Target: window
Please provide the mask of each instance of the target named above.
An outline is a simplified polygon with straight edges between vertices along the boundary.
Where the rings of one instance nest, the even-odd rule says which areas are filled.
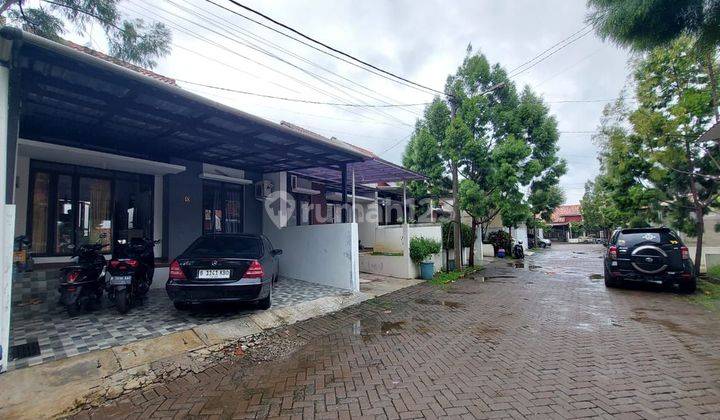
[[[103,252],[110,252],[114,239],[144,237],[152,238],[153,178],[148,176],[33,160],[31,164],[31,187],[27,230],[32,240],[32,252],[37,255],[71,255],[75,247],[82,244],[101,242],[109,244]]]
[[[218,233],[242,233],[243,229],[243,198],[244,190],[243,186],[232,184],[208,181],[203,182],[203,234]]]

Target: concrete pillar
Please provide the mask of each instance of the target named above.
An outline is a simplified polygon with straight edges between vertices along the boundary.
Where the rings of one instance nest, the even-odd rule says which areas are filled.
[[[13,252],[13,244],[15,225],[14,189],[18,128],[19,100],[17,78],[11,92],[11,75],[16,76],[18,70],[10,71],[10,54],[2,58],[0,66],[0,195],[3,199],[0,209],[0,345],[2,352],[2,358],[0,362],[0,371],[5,371],[7,367],[9,347],[11,307]]]

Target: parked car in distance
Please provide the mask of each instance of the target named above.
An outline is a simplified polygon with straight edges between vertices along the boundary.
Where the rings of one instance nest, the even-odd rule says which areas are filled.
[[[667,227],[659,228],[638,228],[620,229],[614,232],[609,242],[604,258],[604,278],[606,287],[615,287],[626,281],[649,282],[661,283],[667,286],[677,285],[683,293],[693,293],[696,288],[696,279],[694,275],[693,263],[689,255],[689,251],[677,234]]]
[[[528,242],[528,247],[531,248],[539,247],[542,248],[550,247],[552,242],[548,239],[542,238],[537,238],[534,233],[529,233],[527,234]]]
[[[166,291],[177,309],[186,309],[193,304],[211,302],[242,302],[255,303],[261,309],[271,308],[273,288],[278,278],[278,256],[282,254],[282,250],[274,248],[266,236],[253,234],[212,234],[202,236],[196,240],[179,256],[170,265]]]

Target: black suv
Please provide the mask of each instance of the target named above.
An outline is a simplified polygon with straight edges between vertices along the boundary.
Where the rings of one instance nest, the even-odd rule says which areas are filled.
[[[661,282],[666,286],[677,285],[683,293],[693,293],[696,288],[696,280],[688,249],[673,231],[664,227],[659,228],[636,228],[620,229],[614,232],[608,244],[607,251],[604,258],[604,278],[606,287],[615,287],[624,281]]]

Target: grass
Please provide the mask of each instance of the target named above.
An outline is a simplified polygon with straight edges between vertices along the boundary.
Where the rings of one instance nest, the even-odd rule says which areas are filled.
[[[706,279],[698,279],[698,292],[695,294],[689,297],[689,300],[695,303],[699,304],[708,309],[720,311],[720,276],[716,276],[717,273],[710,273],[708,274],[718,280]]]
[[[720,281],[720,265],[712,267],[708,270],[708,276],[716,280]]]
[[[483,270],[485,268],[482,266],[477,266],[473,267],[466,267],[461,270],[457,271],[453,271],[447,272],[442,271],[435,274],[432,280],[429,281],[430,284],[437,286],[443,286],[456,281],[457,280]]]
[[[401,252],[387,252],[373,251],[371,254],[371,255],[376,256],[402,256],[405,255]]]

